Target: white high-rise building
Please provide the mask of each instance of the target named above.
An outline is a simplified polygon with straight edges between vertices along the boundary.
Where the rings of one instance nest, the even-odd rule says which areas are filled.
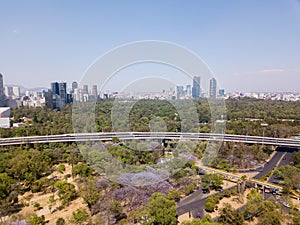
[[[20,88],[18,87],[13,87],[13,91],[12,89],[13,95],[15,97],[20,97]]]
[[[8,86],[5,86],[4,88],[4,92],[5,96],[9,98],[13,96],[13,88]]]

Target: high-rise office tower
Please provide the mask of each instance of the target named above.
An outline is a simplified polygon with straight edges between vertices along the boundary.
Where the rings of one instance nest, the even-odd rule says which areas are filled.
[[[209,95],[209,98],[216,99],[217,91],[217,82],[215,78],[214,78],[210,79]]]
[[[198,99],[200,98],[201,91],[200,86],[200,76],[194,76],[193,79],[192,95],[193,98]]]
[[[46,107],[50,109],[54,109],[56,104],[55,103],[55,97],[54,99],[53,94],[51,90],[49,88],[49,90],[44,92],[45,100],[46,103]]]
[[[192,90],[191,85],[186,85],[186,94],[187,96],[191,96],[192,92]]]
[[[59,98],[60,96],[59,100],[60,102],[59,106],[61,107],[64,106],[67,102],[67,86],[65,82],[62,82],[58,84],[59,88]]]
[[[82,89],[83,94],[89,94],[88,87],[88,85],[83,85],[83,91]]]
[[[54,96],[55,95],[59,95],[59,87],[58,82],[55,82],[51,83],[51,90]]]
[[[72,93],[74,93],[74,90],[77,89],[78,89],[78,84],[75,80],[73,83],[72,81]]]
[[[3,76],[0,72],[0,107],[1,107],[5,106],[6,100],[4,93],[3,80]]]
[[[13,87],[13,88],[12,92],[13,90],[13,95],[16,97],[20,97],[20,87]]]
[[[5,86],[4,89],[4,93],[7,98],[9,98],[13,96],[13,88],[8,86]]]
[[[176,86],[176,99],[180,99],[183,95],[184,94],[184,90],[183,86]]]
[[[92,88],[92,95],[97,99],[98,94],[98,90],[97,85],[93,85]]]

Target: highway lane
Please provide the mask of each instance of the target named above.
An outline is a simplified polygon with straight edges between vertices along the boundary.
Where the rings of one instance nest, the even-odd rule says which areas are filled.
[[[278,164],[277,168],[280,168],[278,167],[289,165],[291,162],[293,153],[299,149],[293,148],[285,148],[284,147],[280,148],[281,150],[285,152],[284,158],[283,156]],[[269,181],[273,183],[277,183],[279,181],[274,177],[276,176],[272,175],[269,180]]]
[[[224,134],[202,133],[192,133],[170,132],[112,132],[110,133],[85,133],[67,134],[57,135],[35,136],[22,137],[10,138],[0,138],[0,145],[4,146],[7,145],[15,145],[31,143],[40,143],[63,142],[71,142],[78,141],[76,142],[93,141],[105,141],[112,140],[115,136],[121,140],[140,139],[153,139],[162,140],[166,139],[177,140],[199,140],[214,141],[223,142],[221,141],[230,142],[237,142],[262,144],[279,146],[300,147],[300,140],[288,139],[265,137],[254,136],[236,135]]]
[[[253,177],[256,179],[259,179],[266,175],[268,173],[274,168],[281,158],[285,153],[284,149],[279,147],[276,150],[276,152],[274,156],[272,157],[270,161],[264,164],[264,168],[263,169],[260,173]]]

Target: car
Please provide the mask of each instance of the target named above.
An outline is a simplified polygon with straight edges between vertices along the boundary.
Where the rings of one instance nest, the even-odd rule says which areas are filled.
[[[275,188],[272,188],[271,191],[272,194],[275,195],[278,193],[276,192],[280,189]]]
[[[205,194],[211,193],[210,192],[210,190],[208,189],[202,189],[202,193]]]
[[[283,201],[282,203],[285,207],[290,208],[290,204]]]
[[[221,187],[217,187],[215,190],[219,192],[223,192],[223,188]]]

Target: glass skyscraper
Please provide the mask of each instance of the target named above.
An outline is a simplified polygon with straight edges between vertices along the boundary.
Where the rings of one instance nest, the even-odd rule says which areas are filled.
[[[198,99],[200,98],[201,91],[200,86],[200,76],[194,76],[193,79],[192,95],[193,98]]]

